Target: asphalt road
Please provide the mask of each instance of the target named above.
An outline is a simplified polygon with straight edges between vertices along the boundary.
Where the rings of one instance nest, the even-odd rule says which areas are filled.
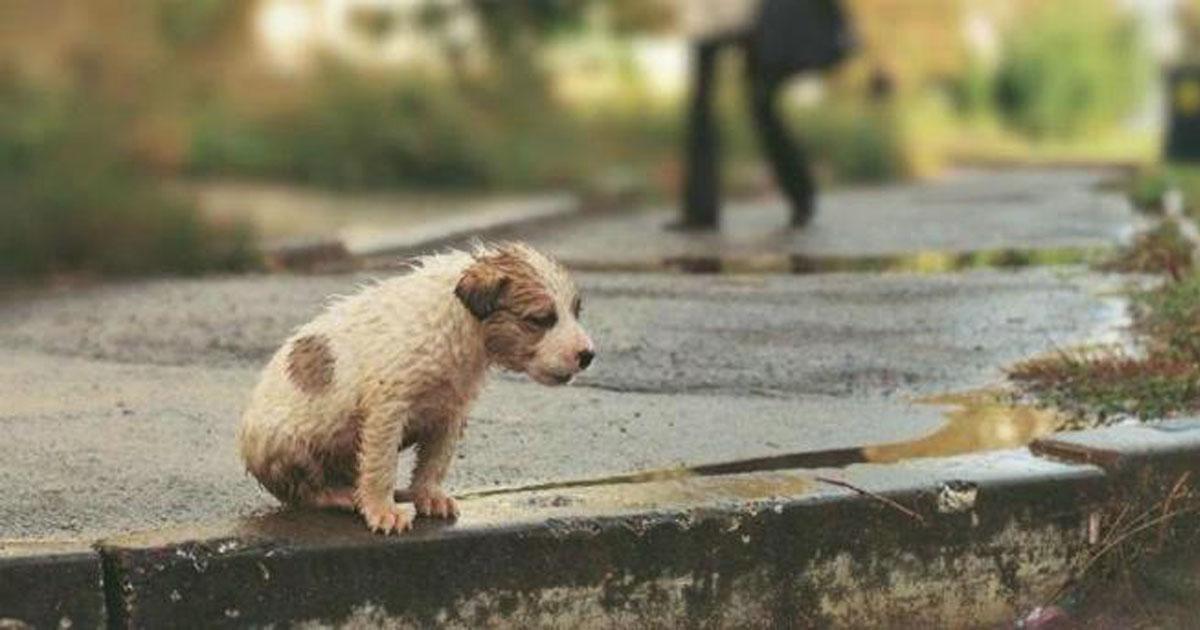
[[[1125,318],[1117,281],[1074,266],[949,274],[864,274],[683,276],[664,274],[581,274],[587,324],[600,346],[595,368],[571,388],[545,389],[513,376],[497,375],[476,408],[450,484],[454,491],[609,475],[644,469],[916,439],[943,426],[946,408],[918,401],[923,397],[993,386],[1003,381],[1003,366],[1041,351],[1116,336]],[[232,442],[238,416],[259,367],[293,327],[313,316],[328,295],[352,291],[367,275],[335,276],[261,276],[112,283],[86,289],[31,291],[5,296],[0,303],[0,466],[0,538],[100,536],[119,531],[225,520],[275,505],[242,471]],[[1037,186],[1025,185],[1017,192],[1035,197],[1038,213],[1017,213],[1012,221],[960,209],[963,190],[999,196],[984,184],[876,191],[880,210],[874,230],[864,230],[863,254],[884,250],[869,239],[888,232],[918,251],[925,248],[921,232],[941,234],[928,245],[943,248],[951,237],[931,226],[891,225],[891,212],[926,213],[961,239],[961,251],[985,242],[1046,247],[1111,244],[1132,230],[1133,216],[1117,196],[1099,189],[1100,174],[1038,174],[1045,196],[1080,199],[1076,209],[1037,200]],[[1062,211],[1042,227],[1060,230],[1030,242],[1028,220]],[[583,240],[572,223],[555,243],[561,254]],[[852,254],[848,239],[838,251]],[[647,236],[629,233],[631,244]]]

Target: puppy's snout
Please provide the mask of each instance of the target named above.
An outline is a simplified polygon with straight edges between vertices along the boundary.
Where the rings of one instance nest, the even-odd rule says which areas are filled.
[[[589,348],[578,352],[578,362],[581,370],[586,370],[592,362],[595,357],[595,352]]]

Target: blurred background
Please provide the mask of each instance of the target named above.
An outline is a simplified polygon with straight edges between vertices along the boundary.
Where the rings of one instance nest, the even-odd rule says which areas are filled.
[[[248,270],[261,266],[263,245],[343,229],[348,221],[403,225],[474,207],[477,200],[564,191],[609,207],[676,203],[690,51],[676,19],[682,0],[143,0],[9,0],[0,4],[0,276],[39,279],[86,274],[177,273]],[[847,3],[862,41],[857,57],[830,75],[797,81],[788,94],[788,112],[827,186],[862,185],[906,178],[932,178],[959,164],[986,162],[1098,162],[1136,165],[1146,175],[1139,184],[1151,190],[1186,171],[1170,169],[1159,160],[1167,116],[1165,71],[1194,55],[1200,2],[1193,0],[854,0]],[[736,54],[723,60],[720,102],[730,195],[768,195],[771,185],[749,129]]]

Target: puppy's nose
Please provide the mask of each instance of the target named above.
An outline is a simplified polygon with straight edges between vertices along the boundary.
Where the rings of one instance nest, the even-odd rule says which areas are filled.
[[[587,369],[592,362],[595,356],[594,350],[586,349],[578,353],[578,361],[581,369]]]

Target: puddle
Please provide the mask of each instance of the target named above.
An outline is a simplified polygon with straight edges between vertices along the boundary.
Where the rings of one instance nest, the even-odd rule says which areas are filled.
[[[866,462],[889,463],[915,458],[945,456],[982,451],[1021,447],[1056,430],[1067,420],[1063,416],[1051,410],[1004,402],[996,392],[977,391],[967,393],[943,395],[920,399],[918,403],[950,407],[945,414],[947,421],[938,431],[923,438],[911,441],[864,447],[862,451]]]
[[[698,466],[655,470],[583,480],[572,480],[516,487],[496,488],[461,494],[459,498],[478,498],[519,493],[577,489],[682,480],[698,477],[724,476],[760,472],[844,467],[859,463],[892,463],[914,458],[939,457],[984,451],[1021,447],[1062,427],[1066,419],[1055,411],[1005,402],[998,391],[981,390],[965,393],[941,395],[918,399],[917,403],[946,407],[946,423],[932,434],[915,440],[858,447],[786,454]]]
[[[570,494],[558,495],[548,492],[530,497],[525,502],[544,507],[570,507],[577,510],[593,507],[629,509],[655,509],[669,505],[688,504],[706,501],[750,501],[776,496],[795,496],[813,489],[817,484],[809,478],[793,474],[716,477],[703,476],[689,470],[667,479],[656,478],[652,482],[640,483],[632,486],[618,485],[593,486],[585,489],[572,488]]]
[[[455,495],[459,498],[478,498],[519,493],[588,488],[590,487],[645,483],[686,479],[697,475],[694,468],[678,467],[680,468],[653,470],[591,479],[551,482],[513,487],[503,487],[464,493]]]
[[[869,256],[811,256],[799,254],[760,254],[717,256],[684,256],[670,257],[657,261],[582,261],[564,260],[568,267],[578,271],[605,272],[673,272],[691,274],[806,274],[848,272],[853,273],[944,273],[977,269],[1016,269],[1033,267],[1087,264],[1100,260],[1109,250],[1096,248],[1073,248],[1027,249],[1012,248],[966,252],[954,252],[930,250],[904,254]]]

